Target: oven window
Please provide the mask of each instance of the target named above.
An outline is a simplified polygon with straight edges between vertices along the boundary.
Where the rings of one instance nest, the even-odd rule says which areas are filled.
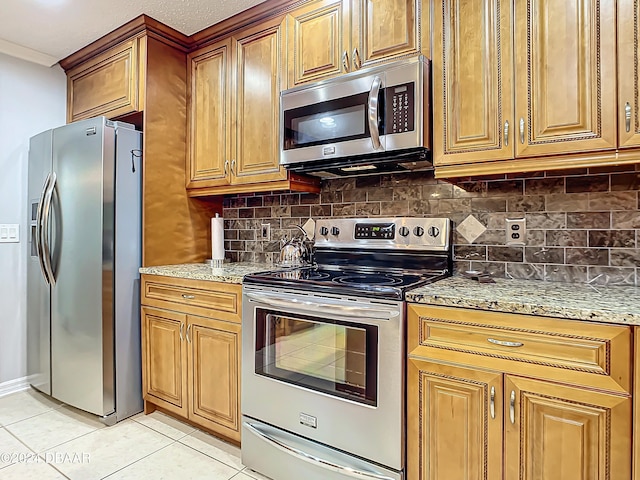
[[[368,111],[368,92],[363,93],[284,111],[285,134],[284,145],[285,150],[370,137],[367,115]]]
[[[328,320],[300,315],[278,313],[262,309],[257,309],[256,353],[255,357],[256,373],[321,392],[375,406],[377,402],[378,338],[378,328],[374,325],[353,324],[346,322]]]

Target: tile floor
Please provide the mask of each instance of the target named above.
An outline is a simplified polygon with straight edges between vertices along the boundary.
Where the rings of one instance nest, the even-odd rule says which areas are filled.
[[[238,448],[159,412],[148,415],[140,414],[107,428],[90,415],[56,402],[34,390],[26,390],[0,398],[0,480],[57,479],[87,480],[98,479],[121,480],[130,479],[135,480],[152,479],[269,480],[242,465]]]

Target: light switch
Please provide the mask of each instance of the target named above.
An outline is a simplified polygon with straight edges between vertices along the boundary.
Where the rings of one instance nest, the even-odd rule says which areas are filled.
[[[0,224],[0,243],[19,243],[19,224]]]

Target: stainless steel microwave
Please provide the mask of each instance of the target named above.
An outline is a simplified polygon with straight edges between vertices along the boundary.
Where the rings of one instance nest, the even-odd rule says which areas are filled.
[[[429,61],[422,56],[412,58],[354,72],[307,86],[302,86],[282,92],[280,117],[281,127],[280,140],[281,150],[280,163],[290,170],[326,177],[431,168],[428,152],[430,144],[429,99]]]

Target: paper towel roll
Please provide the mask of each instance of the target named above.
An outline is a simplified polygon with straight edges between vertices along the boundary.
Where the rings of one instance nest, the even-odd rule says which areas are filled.
[[[212,255],[212,260],[216,261],[220,261],[224,260],[225,253],[224,250],[224,222],[223,218],[216,213],[216,217],[211,219],[211,233]]]

